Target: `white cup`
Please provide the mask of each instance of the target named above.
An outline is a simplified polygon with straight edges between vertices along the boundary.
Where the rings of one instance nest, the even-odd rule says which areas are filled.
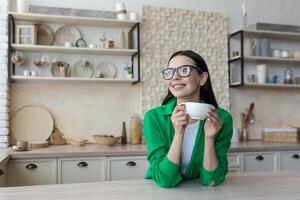
[[[189,116],[193,119],[199,119],[204,120],[206,117],[206,115],[208,112],[212,107],[212,105],[210,104],[202,103],[190,102],[186,102],[181,104],[180,105],[184,104],[185,106],[186,111]]]
[[[256,65],[256,71],[257,79],[257,83],[262,84],[266,83],[267,73],[267,66],[264,64],[259,64],[261,65]]]
[[[126,10],[124,2],[119,2],[115,4],[115,6],[116,12],[117,12],[121,11]]]
[[[123,13],[117,13],[117,19],[120,20],[128,20],[128,18],[127,14]]]
[[[72,47],[74,45],[70,42],[65,42],[65,47]]]
[[[137,12],[133,11],[130,11],[129,14],[129,20],[130,20],[134,21],[138,19],[138,15]]]
[[[16,4],[17,2],[17,12],[22,13],[28,12],[27,11],[27,0],[17,0]]]
[[[31,71],[31,76],[37,76],[37,72],[35,71]]]
[[[26,70],[24,70],[23,73],[24,76],[30,76],[30,71]]]

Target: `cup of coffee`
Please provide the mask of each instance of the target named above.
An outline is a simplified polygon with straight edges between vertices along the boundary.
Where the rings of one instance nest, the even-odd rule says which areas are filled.
[[[179,105],[185,105],[186,111],[189,116],[193,119],[199,119],[204,120],[206,117],[206,115],[208,112],[212,107],[212,105],[210,104],[202,103],[190,102],[186,102]]]

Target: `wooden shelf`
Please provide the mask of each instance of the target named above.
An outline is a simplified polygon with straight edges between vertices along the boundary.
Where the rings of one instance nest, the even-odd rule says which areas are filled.
[[[37,77],[27,76],[23,76],[13,75],[12,77],[11,75],[11,80],[16,81],[81,81],[100,82],[111,82],[128,83],[132,83],[137,81],[137,79],[120,79],[102,78],[90,78],[72,77],[41,77],[35,76]]]
[[[248,83],[243,85],[246,87],[253,88],[300,88],[300,84],[267,84],[269,83],[263,84],[259,84],[255,83],[255,85],[253,82],[253,84]]]
[[[245,60],[246,61],[261,62],[261,61],[266,62],[283,63],[299,63],[300,65],[300,59],[286,58],[282,58],[266,57],[250,56],[244,58]]]
[[[13,44],[12,43],[12,47],[14,50],[25,51],[39,52],[44,51],[56,53],[91,53],[96,54],[115,55],[132,55],[138,52],[136,49],[113,49],[93,48],[85,48],[73,47],[53,46],[33,45]]]
[[[300,40],[300,33],[289,32],[273,31],[255,30],[243,30],[245,34],[246,37],[252,36],[259,37],[266,37],[275,39],[292,40]]]
[[[121,28],[131,28],[135,26],[139,21],[123,20],[111,19],[101,18],[79,17],[75,16],[71,16],[49,15],[38,14],[28,13],[21,13],[9,12],[9,14],[13,16],[15,20],[26,21],[28,21],[36,23],[47,23],[68,24],[77,25],[90,26],[94,26]]]

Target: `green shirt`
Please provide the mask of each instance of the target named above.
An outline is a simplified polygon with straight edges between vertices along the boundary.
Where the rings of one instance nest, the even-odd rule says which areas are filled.
[[[184,179],[192,179],[200,177],[201,184],[208,185],[213,181],[216,186],[223,182],[228,171],[227,152],[231,144],[232,130],[232,118],[229,112],[218,107],[216,110],[223,124],[223,128],[217,133],[215,140],[215,145],[216,155],[218,159],[218,166],[212,171],[206,170],[203,166],[204,142],[204,121],[200,120],[195,142],[190,162],[186,170],[185,174],[181,174],[180,171],[181,164],[174,163],[167,158],[167,155],[174,136],[174,129],[170,118],[172,114],[173,110],[177,103],[177,99],[173,98],[165,105],[154,108],[147,112],[144,117],[144,133],[148,150],[147,157],[150,163],[145,179],[154,179],[157,184],[162,187],[175,187]]]

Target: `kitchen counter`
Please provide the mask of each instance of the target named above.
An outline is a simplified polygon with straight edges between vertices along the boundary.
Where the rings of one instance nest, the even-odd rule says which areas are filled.
[[[74,146],[70,145],[52,145],[48,148],[32,149],[28,151],[20,152],[16,152],[9,148],[0,150],[0,162],[8,158],[36,158],[59,157],[69,157],[92,156],[132,156],[147,155],[147,149],[144,144],[138,145],[126,145],[104,146],[100,146],[96,144],[86,144],[85,146],[79,147]],[[288,143],[264,143],[261,141],[247,141],[249,142],[232,143],[229,152],[243,152],[266,151],[287,151],[300,150],[300,144]]]
[[[277,200],[287,199],[285,200],[299,199],[300,193],[299,187],[300,183],[300,172],[264,172],[262,173],[248,173],[228,176],[223,184],[217,187],[207,187],[200,184],[198,179],[184,182],[176,188],[165,189],[159,187],[151,180],[129,180],[123,181],[101,182],[73,184],[50,185],[32,186],[20,187],[0,188],[0,199],[13,200],[17,199],[28,200],[36,200],[43,199],[45,200],[60,199],[69,200],[67,199],[94,200],[104,199],[108,200],[125,199],[138,200],[143,199],[147,200],[160,199],[176,200],[181,199],[205,199],[242,200],[253,199],[258,200],[262,199],[267,200]]]

